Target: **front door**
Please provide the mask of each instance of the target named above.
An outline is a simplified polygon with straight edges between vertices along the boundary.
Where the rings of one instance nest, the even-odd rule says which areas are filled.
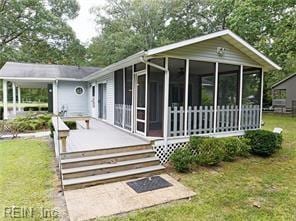
[[[101,119],[106,119],[106,83],[102,83],[98,84],[98,117]]]
[[[135,124],[136,132],[143,134],[146,134],[146,71],[144,71],[142,72],[136,73],[135,79],[136,83],[136,108],[136,120]]]

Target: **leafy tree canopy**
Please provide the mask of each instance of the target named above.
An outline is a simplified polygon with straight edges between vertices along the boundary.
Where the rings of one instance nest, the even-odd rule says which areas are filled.
[[[93,39],[88,49],[88,58],[91,64],[96,65],[107,65],[117,61],[141,50],[150,48],[182,40],[228,28],[242,37],[260,51],[261,51],[283,67],[283,71],[276,71],[267,75],[266,78],[267,87],[292,72],[296,72],[296,8],[295,0],[266,0],[262,1],[254,0],[153,0],[110,0],[105,7],[97,8],[93,10],[96,15],[96,21],[101,30],[99,36]]]
[[[21,61],[43,63],[79,64],[84,61],[85,49],[76,38],[72,29],[67,25],[66,20],[75,18],[78,14],[79,6],[76,0],[0,0],[0,67],[7,61]]]

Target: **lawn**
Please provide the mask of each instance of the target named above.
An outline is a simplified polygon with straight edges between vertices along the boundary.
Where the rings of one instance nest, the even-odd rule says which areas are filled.
[[[1,170],[0,179],[0,220],[2,220],[4,215],[4,208],[14,206],[27,209],[30,208],[34,208],[35,213],[34,218],[40,215],[41,208],[52,209],[53,207],[53,191],[54,181],[53,160],[53,153],[48,145],[48,141],[42,140],[33,140],[16,139],[18,140],[0,141],[0,166]]]
[[[275,127],[280,127],[284,129],[283,134],[284,139],[283,148],[272,157],[268,158],[251,157],[233,162],[220,164],[222,166],[211,168],[198,168],[194,172],[186,174],[171,174],[175,177],[179,178],[182,183],[195,191],[198,194],[190,200],[177,202],[153,208],[131,213],[127,215],[110,218],[114,220],[178,220],[182,221],[189,220],[296,220],[296,118],[289,117],[270,114],[264,114],[265,129],[271,130]]]

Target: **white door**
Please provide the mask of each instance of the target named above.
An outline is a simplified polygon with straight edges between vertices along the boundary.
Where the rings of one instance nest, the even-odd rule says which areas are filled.
[[[99,84],[98,85],[98,118],[102,119],[106,119],[106,111],[107,107],[106,102],[106,83],[101,83]]]
[[[135,86],[136,84],[135,91],[136,98],[135,101],[135,126],[136,132],[142,134],[146,135],[146,95],[147,91],[146,84],[146,71],[141,71],[143,72],[136,73],[135,80]]]

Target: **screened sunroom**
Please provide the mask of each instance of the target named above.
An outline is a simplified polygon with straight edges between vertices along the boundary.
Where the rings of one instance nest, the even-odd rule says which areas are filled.
[[[115,125],[131,131],[133,126],[135,132],[152,137],[163,137],[166,128],[168,137],[185,136],[199,134],[208,134],[218,132],[225,132],[259,128],[260,126],[260,116],[262,73],[261,68],[212,62],[166,57],[168,58],[154,58],[147,61],[163,68],[165,68],[166,59],[169,72],[169,85],[167,93],[165,90],[165,71],[148,64],[140,63],[118,70],[114,72],[115,97],[114,114],[114,121]],[[168,94],[167,104],[165,109],[165,94]],[[165,127],[165,110],[166,108],[167,126]]]

